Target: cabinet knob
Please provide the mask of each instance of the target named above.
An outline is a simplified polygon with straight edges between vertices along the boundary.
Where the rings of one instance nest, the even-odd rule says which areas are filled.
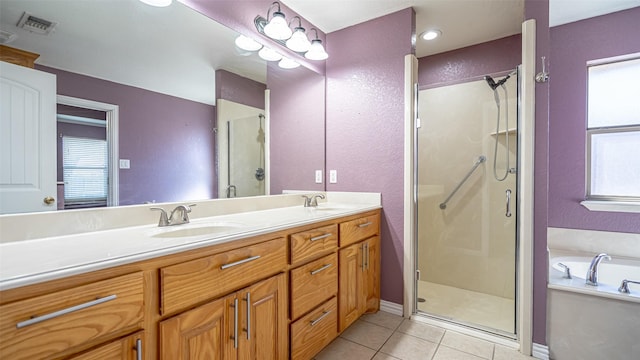
[[[50,205],[54,203],[55,201],[54,197],[48,196],[43,199],[43,200],[45,204]]]

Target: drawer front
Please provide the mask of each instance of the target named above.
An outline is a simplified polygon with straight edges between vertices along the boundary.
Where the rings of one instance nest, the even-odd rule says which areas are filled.
[[[357,242],[378,234],[379,232],[380,214],[376,214],[345,222],[340,224],[340,246],[343,247]]]
[[[337,224],[326,226],[290,235],[291,253],[291,264],[295,265],[314,258],[329,251],[333,251],[337,246],[338,242],[338,228]]]
[[[84,343],[110,335],[127,328],[140,328],[142,324],[144,300],[143,295],[143,274],[139,272],[90,284],[4,305],[0,309],[0,359],[37,359],[46,358],[81,345]]]
[[[286,269],[287,261],[286,238],[278,238],[273,240],[174,265],[166,267],[160,269],[161,295],[161,314],[175,313],[188,307],[230,292]]]
[[[291,271],[291,318],[295,319],[314,308],[327,299],[337,294],[338,284],[338,256],[336,252]]]
[[[334,297],[307,315],[295,322],[291,326],[291,359],[302,360],[312,359],[316,354],[337,337],[337,299]]]
[[[71,358],[68,360],[135,360],[144,358],[142,341],[143,331],[124,338],[119,339],[107,344],[101,346],[97,348]]]

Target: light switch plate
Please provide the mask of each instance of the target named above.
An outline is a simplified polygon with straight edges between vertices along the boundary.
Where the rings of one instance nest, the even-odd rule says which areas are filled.
[[[122,169],[130,169],[130,160],[128,159],[120,159],[119,162],[119,168]]]
[[[323,182],[322,179],[322,170],[316,170],[315,173],[315,183],[321,184]]]
[[[330,177],[329,182],[332,183],[337,183],[337,170],[330,170]]]

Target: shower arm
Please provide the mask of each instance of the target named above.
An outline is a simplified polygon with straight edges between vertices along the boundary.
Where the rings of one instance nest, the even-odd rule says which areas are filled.
[[[480,164],[486,161],[486,157],[484,155],[480,155],[476,161],[471,169],[465,176],[458,184],[445,200],[439,206],[442,210],[446,209],[447,205],[447,204],[451,198],[455,195],[460,188],[468,179],[478,167]]]

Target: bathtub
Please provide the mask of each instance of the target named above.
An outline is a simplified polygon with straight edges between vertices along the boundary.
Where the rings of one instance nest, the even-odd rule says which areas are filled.
[[[572,360],[576,359],[587,360],[621,360],[640,359],[640,284],[629,284],[630,294],[620,293],[618,289],[623,279],[640,281],[640,259],[636,260],[612,255],[612,261],[602,260],[598,270],[598,286],[585,285],[585,278],[593,255],[559,254],[551,254],[549,264],[549,277],[547,297],[547,334],[550,358],[556,360]],[[562,263],[570,268],[572,279],[564,279],[564,271],[558,263]]]
[[[549,281],[549,288],[551,288],[596,296],[606,297],[626,301],[640,303],[640,285],[629,283],[630,294],[620,293],[618,290],[623,280],[629,280],[640,281],[640,260],[621,258],[613,256],[611,261],[604,259],[600,262],[598,269],[598,286],[586,285],[585,280],[586,276],[592,257],[559,255],[550,258]],[[571,273],[572,279],[568,279],[564,278],[564,270],[559,264],[561,263],[569,267]]]

